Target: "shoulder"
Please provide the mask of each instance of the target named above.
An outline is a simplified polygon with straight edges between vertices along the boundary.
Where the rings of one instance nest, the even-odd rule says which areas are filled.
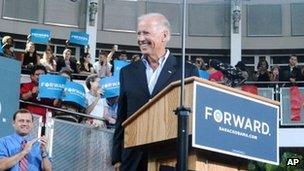
[[[15,139],[13,136],[14,135],[10,135],[0,138],[0,145],[2,146],[8,143],[9,142],[10,142]]]
[[[131,70],[134,70],[140,67],[144,67],[144,65],[142,61],[143,60],[139,60],[139,61],[134,62],[127,65],[121,68],[122,73],[123,72],[127,72]]]

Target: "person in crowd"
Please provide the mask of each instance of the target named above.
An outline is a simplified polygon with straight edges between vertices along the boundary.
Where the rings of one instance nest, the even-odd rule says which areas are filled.
[[[216,66],[219,62],[218,60],[214,59],[210,59],[209,62],[209,66],[208,70],[209,76],[208,80],[219,83],[222,83],[220,84],[224,83],[224,77],[223,73],[219,70],[214,69],[218,66]]]
[[[270,77],[270,81],[279,81],[280,67],[278,65],[274,65],[271,69]]]
[[[112,66],[109,61],[109,60],[113,56],[109,57],[110,53],[109,55],[108,53],[103,51],[99,53],[99,61],[98,61],[93,64],[93,67],[95,71],[98,75],[100,78],[110,76],[112,75],[111,70]]]
[[[116,169],[119,169],[123,171],[132,171],[139,170],[143,171],[147,170],[147,153],[141,149],[126,149],[123,147],[124,131],[122,123],[147,102],[169,84],[180,79],[182,65],[181,58],[178,58],[172,55],[166,47],[167,43],[170,39],[171,33],[170,24],[164,15],[157,13],[150,13],[140,16],[138,19],[137,32],[137,40],[140,50],[142,53],[142,59],[136,62],[130,64],[122,68],[120,72],[120,95],[118,104],[117,121],[113,140],[112,163]],[[198,70],[194,65],[186,63],[185,66],[185,77],[198,76]]]
[[[115,119],[115,123],[113,123],[107,122],[107,128],[108,128],[112,129],[111,128],[115,129],[115,125],[117,118],[118,101],[118,98],[119,100],[118,96],[116,96],[112,97],[106,98],[106,101],[108,105],[109,116],[114,119]]]
[[[140,60],[140,56],[137,54],[133,55],[132,54],[131,61],[131,62],[135,62],[139,60]]]
[[[127,53],[124,49],[123,51],[121,51],[119,56],[118,57],[119,60],[127,61],[128,57],[127,59]]]
[[[248,71],[247,71],[245,63],[241,61],[239,61],[235,66],[235,68],[241,71],[241,75],[243,79],[243,82],[247,80],[249,77]]]
[[[56,72],[57,64],[54,58],[54,56],[51,48],[49,47],[48,46],[43,54],[43,56],[41,60],[40,61],[41,64],[46,67],[47,72]]]
[[[18,109],[13,115],[13,120],[12,124],[15,131],[15,133],[4,137],[0,138],[0,170],[4,170],[36,171],[41,171],[39,170],[48,171],[52,171],[52,165],[46,148],[47,144],[47,139],[43,136],[39,138],[33,138],[29,135],[33,128],[33,124],[34,118],[30,111],[23,109]]]
[[[298,66],[298,60],[296,55],[291,55],[289,60],[289,64],[287,68],[286,69],[281,71],[280,73],[279,80],[282,81],[290,81],[291,83],[295,83],[297,81],[302,81],[301,70]]]
[[[260,59],[257,66],[257,71],[255,72],[254,79],[256,81],[270,81],[270,74],[268,70],[269,66],[268,62],[264,59]]]
[[[195,60],[194,66],[195,65],[199,70],[203,70],[206,71],[207,69],[207,68],[204,61],[202,57],[197,57]]]
[[[86,113],[89,115],[100,117],[106,119],[103,121],[95,119],[87,119],[86,123],[95,127],[101,127],[106,128],[106,121],[112,124],[113,124],[117,121],[109,115],[109,107],[106,101],[106,99],[101,97],[102,93],[101,86],[100,88],[99,83],[100,79],[97,74],[93,74],[93,75],[88,76],[85,82],[87,87],[90,91],[86,93],[86,97],[88,104],[88,108],[87,106]]]
[[[91,57],[89,53],[84,53],[80,59],[79,61],[78,70],[80,74],[85,74],[87,75],[92,74],[94,73],[94,69],[93,66],[90,61],[91,61]]]
[[[78,70],[77,65],[77,61],[76,59],[71,57],[71,55],[72,51],[69,49],[65,49],[63,52],[63,57],[60,57],[60,56],[56,58],[57,67],[56,71],[59,72],[63,69],[67,69],[68,70],[72,73],[79,73]]]
[[[37,53],[37,52],[35,48],[35,44],[32,42],[28,42],[26,45],[25,52],[22,57],[22,59],[21,64],[22,62],[22,67],[28,68],[32,68],[33,66],[38,65],[40,64],[40,60],[41,58]]]
[[[198,68],[200,77],[204,79],[208,79],[209,77],[209,73],[207,72],[207,68],[204,61],[202,57],[197,57],[195,60],[195,61],[194,65]]]
[[[46,70],[44,66],[42,65],[35,65],[31,70],[31,72],[30,76],[31,82],[21,84],[20,93],[20,98],[23,100],[32,102],[40,104],[50,104],[50,102],[45,99],[37,99],[38,93],[39,89],[38,91],[39,76],[45,74],[46,72]],[[27,104],[24,107],[30,111],[31,113],[39,115],[45,117],[46,111],[47,109],[43,107]]]
[[[4,36],[2,39],[2,48],[3,54],[2,54],[3,56],[8,58],[17,59],[14,53],[14,47],[13,38],[10,36]]]
[[[83,112],[83,108],[76,104],[75,103],[62,101],[58,99],[55,99],[53,103],[54,106],[59,108],[67,110],[73,112]],[[79,123],[77,122],[81,122],[81,117],[78,116],[78,115],[61,111],[54,111],[54,117],[60,119],[64,120]],[[66,78],[67,78],[68,81],[72,81],[72,75],[71,70],[67,68],[63,68],[58,74]]]

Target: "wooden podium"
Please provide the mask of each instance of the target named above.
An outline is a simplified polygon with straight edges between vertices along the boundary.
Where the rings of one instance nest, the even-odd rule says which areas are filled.
[[[125,148],[138,147],[143,148],[148,151],[148,171],[158,171],[161,165],[175,167],[176,163],[177,149],[176,151],[177,125],[177,117],[173,111],[180,105],[180,81],[172,83],[168,86],[135,113],[123,123],[124,131],[124,144]],[[232,156],[190,147],[189,146],[188,170],[205,171],[226,171],[247,170],[247,160]],[[278,105],[279,103],[272,100],[251,94],[240,90],[215,83],[195,77],[192,77],[185,80],[185,107],[192,107],[193,105],[194,82],[198,82],[241,94]],[[192,115],[189,116],[189,135],[192,135]]]

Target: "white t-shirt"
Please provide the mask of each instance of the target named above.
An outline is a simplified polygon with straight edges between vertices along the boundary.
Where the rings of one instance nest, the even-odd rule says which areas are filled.
[[[100,98],[97,103],[96,105],[89,115],[100,117],[104,117],[104,108],[108,108],[108,104],[106,103],[106,99],[104,98]],[[86,97],[88,104],[89,105],[90,105],[95,101],[96,97],[92,95],[88,92],[86,93]]]
[[[101,65],[99,61],[98,61],[94,63],[93,66],[93,67],[95,71],[98,75],[100,77],[104,77],[111,76],[111,70],[112,66],[109,62],[105,65]]]

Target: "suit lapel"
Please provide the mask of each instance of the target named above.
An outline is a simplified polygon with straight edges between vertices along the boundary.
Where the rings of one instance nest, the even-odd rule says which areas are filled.
[[[152,97],[154,96],[164,88],[168,85],[168,80],[174,75],[176,71],[175,66],[177,64],[176,59],[174,56],[171,55],[170,54],[165,62],[165,63],[159,76],[155,86],[152,93]]]
[[[139,80],[143,80],[143,83],[140,83],[141,88],[146,92],[144,93],[150,95],[148,87],[146,72],[146,68],[142,61],[140,60],[141,61],[137,61],[139,62],[135,65],[136,71],[134,74],[134,79]]]

